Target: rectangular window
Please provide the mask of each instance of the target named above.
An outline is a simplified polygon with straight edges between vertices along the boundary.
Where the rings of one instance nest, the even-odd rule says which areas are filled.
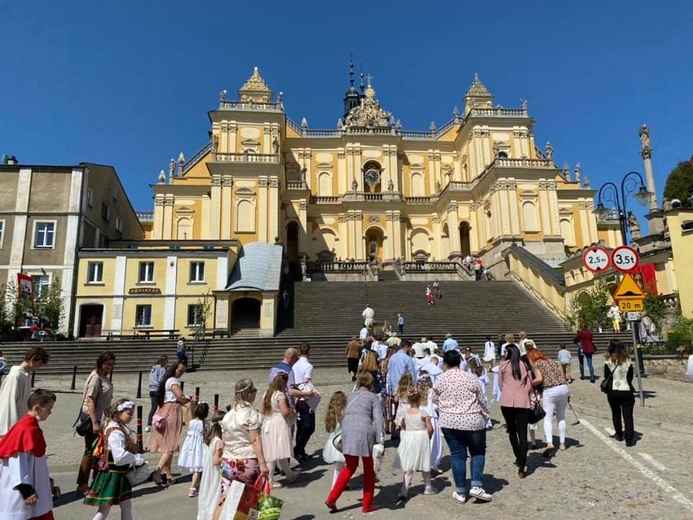
[[[154,277],[154,262],[139,262],[139,277],[138,279],[139,283],[154,283],[153,275]]]
[[[118,196],[118,187],[117,185],[113,185],[112,188],[111,194],[113,199],[116,200],[117,200]]]
[[[143,305],[136,305],[136,327],[151,327],[151,304],[145,304]]]
[[[116,230],[122,233],[124,227],[123,220],[118,217],[116,217],[116,222],[115,227],[116,225]]]
[[[4,248],[3,247],[4,238],[5,222],[4,220],[0,220],[0,249]]]
[[[49,275],[38,275],[32,276],[34,287],[34,300],[40,300],[46,292],[50,286],[50,282]]]
[[[87,283],[101,283],[103,280],[103,262],[88,262],[88,274]]]
[[[37,222],[35,230],[35,248],[54,248],[55,228],[55,223],[49,222]]]
[[[192,283],[197,283],[204,282],[204,272],[205,262],[191,262],[190,267],[190,276],[189,281]]]
[[[87,190],[87,204],[90,208],[93,207],[94,200],[94,196],[93,189],[89,187]]]
[[[110,220],[110,207],[105,204],[102,204],[102,208],[101,215],[103,220],[107,222],[111,221]]]
[[[203,320],[202,311],[202,306],[198,304],[192,304],[188,306],[188,310],[187,325],[192,327],[194,326],[196,327],[202,325]]]

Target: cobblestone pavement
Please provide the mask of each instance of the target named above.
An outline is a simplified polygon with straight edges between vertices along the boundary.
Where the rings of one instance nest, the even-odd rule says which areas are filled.
[[[498,405],[492,405],[493,418],[499,422],[489,434],[485,474],[485,489],[493,495],[493,502],[486,504],[471,502],[461,505],[452,501],[450,462],[447,450],[442,465],[444,473],[433,480],[439,494],[424,497],[420,478],[416,476],[410,500],[405,503],[396,501],[402,475],[390,468],[397,448],[388,442],[375,500],[383,508],[372,516],[387,519],[420,518],[433,510],[438,518],[462,518],[471,515],[480,519],[505,519],[520,515],[543,519],[566,518],[600,518],[676,519],[693,518],[692,458],[686,444],[693,441],[693,403],[690,383],[648,378],[643,381],[647,396],[645,408],[636,403],[635,424],[641,437],[636,447],[628,448],[610,438],[611,422],[605,397],[599,390],[599,385],[579,380],[571,385],[572,401],[580,416],[580,424],[568,426],[568,449],[549,459],[542,458],[541,449],[531,451],[528,459],[529,475],[524,481],[517,478],[511,451]],[[345,368],[316,370],[316,384],[325,399],[318,410],[317,430],[307,448],[317,456],[303,466],[304,474],[295,485],[275,491],[285,502],[282,519],[339,519],[360,518],[360,489],[345,492],[339,502],[340,512],[330,515],[323,504],[331,483],[332,467],[322,462],[319,453],[327,437],[322,426],[326,401],[338,389],[350,392],[352,385]],[[72,435],[71,425],[78,410],[81,393],[69,391],[70,379],[53,376],[44,380],[39,375],[35,386],[60,391],[54,414],[43,426],[48,440],[51,472],[65,495],[57,502],[56,519],[90,519],[95,511],[82,505],[73,492],[76,469],[82,450],[82,439]],[[146,485],[139,488],[133,506],[135,518],[195,519],[197,501],[186,496],[190,476],[184,476],[177,485],[162,491]],[[184,375],[186,394],[200,386],[202,399],[211,402],[214,393],[220,393],[222,404],[230,402],[233,384],[241,377],[251,377],[262,390],[268,373],[263,372],[199,372]],[[137,375],[115,373],[116,398],[134,396],[137,388]],[[149,404],[145,383],[144,399],[137,400],[147,414]],[[362,479],[358,475],[352,482],[352,487],[359,488]],[[117,507],[109,518],[120,518]],[[151,464],[156,464],[156,455],[148,455]],[[595,358],[595,366],[601,367],[601,358]],[[569,423],[575,423],[575,417],[569,412]],[[537,438],[543,439],[541,424]]]

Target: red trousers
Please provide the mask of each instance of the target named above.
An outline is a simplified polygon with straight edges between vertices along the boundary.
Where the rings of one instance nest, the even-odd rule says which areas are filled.
[[[345,466],[341,471],[335,485],[331,491],[327,500],[330,503],[335,503],[339,498],[346,487],[349,481],[358,467],[358,463],[359,457],[351,455],[344,455],[345,459]],[[375,475],[373,457],[361,457],[364,469],[363,502],[362,507],[363,511],[367,512],[371,510],[373,501],[375,486]]]

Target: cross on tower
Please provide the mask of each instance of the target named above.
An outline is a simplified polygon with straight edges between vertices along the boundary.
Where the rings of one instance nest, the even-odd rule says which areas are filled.
[[[369,74],[366,76],[367,82],[367,86],[370,87],[371,87],[371,81],[373,78],[373,76]]]

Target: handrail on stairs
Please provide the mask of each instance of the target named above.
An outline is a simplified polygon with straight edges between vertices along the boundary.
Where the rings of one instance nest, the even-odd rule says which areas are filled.
[[[205,363],[210,343],[208,338],[206,336],[206,324],[202,323],[196,329],[191,350],[191,366],[189,371],[194,371]],[[195,364],[195,353],[198,346],[202,346],[202,351],[200,355],[200,359],[199,363]]]

